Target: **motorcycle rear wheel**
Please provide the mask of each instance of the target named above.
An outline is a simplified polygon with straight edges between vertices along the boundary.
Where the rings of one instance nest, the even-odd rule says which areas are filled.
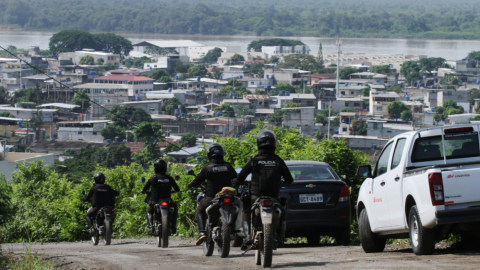
[[[162,216],[162,227],[161,225],[162,230],[161,234],[162,240],[162,248],[166,248],[168,247],[169,239],[168,241],[169,233],[168,216],[164,216],[163,218]]]
[[[112,228],[112,223],[109,221],[105,220],[104,222],[105,232],[104,237],[104,241],[106,245],[110,245],[111,244]]]
[[[259,248],[262,254],[262,264],[263,268],[266,268],[271,267],[272,262],[273,250],[273,228],[272,224],[264,224],[263,227],[263,245],[260,245]]]
[[[220,217],[219,223],[220,225],[220,236],[217,244],[218,248],[218,252],[222,258],[225,258],[229,256],[230,246],[230,226],[225,220],[223,217]]]

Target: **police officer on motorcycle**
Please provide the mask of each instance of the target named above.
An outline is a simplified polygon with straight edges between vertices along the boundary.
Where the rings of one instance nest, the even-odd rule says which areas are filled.
[[[283,159],[275,154],[276,144],[276,136],[272,131],[264,130],[259,133],[256,138],[258,151],[258,154],[249,161],[243,168],[238,177],[234,182],[234,187],[244,184],[246,177],[252,173],[250,194],[245,194],[241,197],[244,204],[242,215],[242,223],[245,239],[241,249],[244,250],[251,245],[253,240],[250,234],[249,222],[250,212],[250,205],[254,203],[259,197],[264,196],[272,197],[278,200],[280,190],[283,178],[284,183],[289,184],[293,183],[293,178]]]
[[[112,189],[109,185],[105,184],[105,176],[102,172],[98,172],[94,174],[94,179],[95,183],[90,190],[87,196],[81,199],[84,202],[92,200],[92,207],[88,209],[86,216],[87,223],[90,229],[90,237],[94,235],[95,231],[92,220],[100,209],[105,206],[109,206],[114,207],[115,203],[115,196],[119,196],[119,192]]]
[[[149,179],[142,190],[142,194],[146,194],[150,187],[152,192],[147,197],[146,202],[148,203],[147,214],[147,219],[149,227],[149,234],[152,235],[153,233],[153,219],[154,205],[160,200],[165,199],[169,199],[171,196],[172,187],[178,193],[180,189],[176,182],[174,178],[166,174],[168,164],[165,160],[161,159],[157,159],[154,164],[155,175]],[[176,228],[178,213],[178,208],[176,203],[172,201],[172,206],[174,207],[174,211],[172,225],[172,234],[176,233]]]
[[[205,231],[205,221],[204,212],[217,193],[221,191],[223,187],[232,186],[232,180],[237,177],[237,173],[230,163],[226,162],[224,159],[224,149],[220,144],[214,143],[207,148],[207,153],[210,163],[203,168],[193,181],[188,184],[189,188],[197,187],[201,184],[207,181],[206,193],[204,198],[200,202],[196,210],[198,227],[200,235],[197,241],[196,245],[201,245],[206,238]]]

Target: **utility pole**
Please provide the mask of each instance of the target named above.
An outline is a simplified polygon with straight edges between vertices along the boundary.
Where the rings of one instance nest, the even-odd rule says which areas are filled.
[[[317,62],[319,62],[321,66],[322,65],[323,67],[323,51],[322,42],[321,44],[320,42],[318,51],[317,56]]]
[[[341,51],[340,49],[342,42],[341,40],[337,38],[336,45],[337,43],[337,66],[336,83],[336,97],[338,100],[339,96],[339,74],[340,68],[339,70],[340,61],[340,57]]]
[[[329,141],[330,137],[330,124],[331,108],[331,101],[329,101],[329,111],[328,122],[328,126],[327,135],[328,133],[327,138]]]

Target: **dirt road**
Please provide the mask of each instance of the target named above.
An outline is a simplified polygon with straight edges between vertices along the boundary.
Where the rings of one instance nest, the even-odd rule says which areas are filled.
[[[171,239],[169,249],[156,248],[153,237],[148,239],[133,239],[113,240],[111,246],[105,246],[102,241],[98,246],[92,246],[90,242],[33,244],[31,250],[45,255],[47,259],[52,259],[60,269],[170,269],[174,270],[193,269],[260,269],[254,262],[254,254],[253,250],[242,256],[239,248],[232,248],[229,258],[221,259],[216,251],[212,257],[204,257],[201,247],[194,246],[194,241],[190,239]],[[435,254],[430,256],[415,256],[410,249],[389,246],[384,253],[367,254],[358,246],[343,247],[335,246],[308,247],[304,245],[289,245],[285,247],[274,251],[273,268],[288,269],[317,269],[321,268],[344,269],[478,269],[480,261],[480,249],[465,250],[457,247],[452,247],[445,249],[436,249]],[[22,253],[26,249],[24,244],[3,244],[4,252]]]

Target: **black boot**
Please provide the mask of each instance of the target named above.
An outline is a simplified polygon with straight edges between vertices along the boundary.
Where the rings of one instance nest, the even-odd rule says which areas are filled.
[[[149,233],[147,234],[152,235],[154,234],[153,225],[153,218],[152,214],[151,214],[147,212],[147,218],[149,229]]]
[[[177,223],[178,213],[178,209],[176,206],[175,208],[172,219],[171,233],[174,234],[176,234],[177,230]]]
[[[202,244],[206,239],[207,237],[205,231],[205,224],[204,220],[205,220],[204,216],[202,213],[198,213],[200,214],[197,214],[197,220],[199,232],[199,237],[196,243],[197,246]]]
[[[91,236],[95,235],[95,230],[93,226],[92,219],[88,216],[86,216],[87,223],[89,228],[89,237],[93,237]]]
[[[242,223],[245,239],[244,237],[244,241],[241,247],[241,250],[246,250],[252,243],[252,238],[250,234],[249,222],[247,221],[243,221]]]

